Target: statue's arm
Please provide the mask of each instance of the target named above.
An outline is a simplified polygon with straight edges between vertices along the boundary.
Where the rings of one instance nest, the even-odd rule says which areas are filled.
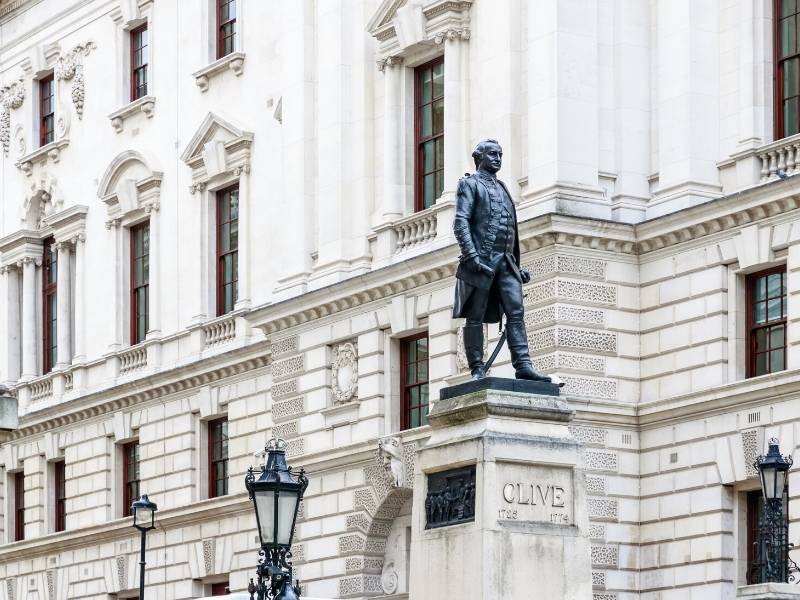
[[[474,190],[466,178],[462,178],[459,182],[456,195],[456,207],[453,228],[454,234],[459,244],[461,252],[461,261],[467,261],[478,256],[478,252],[475,246],[470,230],[470,220],[474,211],[475,197]]]

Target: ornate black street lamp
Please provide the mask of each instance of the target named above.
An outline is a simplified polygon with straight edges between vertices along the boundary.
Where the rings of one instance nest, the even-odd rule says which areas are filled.
[[[144,600],[145,557],[146,543],[146,536],[147,532],[155,528],[155,514],[157,510],[157,505],[149,500],[147,495],[145,494],[131,504],[131,508],[133,516],[133,526],[138,529],[141,533],[140,567],[139,588],[139,600]]]
[[[284,440],[272,438],[266,448],[266,460],[257,479],[252,467],[248,469],[245,482],[251,500],[253,500],[261,543],[257,571],[257,585],[251,580],[248,589],[252,600],[257,593],[257,600],[296,600],[300,597],[299,581],[296,587],[292,585],[291,545],[300,502],[309,482],[302,467],[296,474],[286,463]]]
[[[788,554],[793,545],[788,542],[788,521],[783,503],[788,481],[788,472],[793,463],[792,456],[781,456],[777,438],[771,438],[769,442],[768,453],[757,458],[754,464],[759,473],[764,501],[764,506],[759,525],[756,547],[756,561],[754,568],[757,572],[756,577],[751,577],[759,583],[776,582],[787,582],[791,579],[794,580],[797,566]]]

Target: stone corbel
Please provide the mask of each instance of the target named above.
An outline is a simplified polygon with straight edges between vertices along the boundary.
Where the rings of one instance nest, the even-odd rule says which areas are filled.
[[[8,85],[0,88],[0,142],[2,145],[4,154],[8,154],[10,143],[11,118],[10,113],[11,109],[15,109],[20,108],[25,98],[24,81],[21,76]]]
[[[245,52],[233,52],[213,62],[207,66],[193,73],[195,80],[197,86],[201,92],[207,91],[209,84],[211,78],[229,68],[237,77],[241,75],[244,68]]]
[[[120,109],[112,113],[108,116],[114,129],[117,133],[121,133],[124,128],[124,124],[125,120],[140,112],[144,114],[147,118],[152,118],[154,113],[156,98],[152,95],[146,95],[132,102]]]
[[[402,65],[404,61],[403,57],[399,56],[388,56],[381,59],[376,62],[379,72],[384,72],[388,68],[397,67]]]
[[[433,40],[435,44],[440,45],[445,41],[466,40],[470,39],[470,30],[465,28],[450,28],[445,30],[438,32],[433,35]]]
[[[96,49],[96,45],[92,40],[85,43],[76,45],[68,52],[59,56],[54,70],[54,74],[57,79],[65,81],[72,81],[71,92],[71,98],[79,119],[82,118],[85,96],[85,86],[83,72],[82,58],[89,55],[92,51]]]

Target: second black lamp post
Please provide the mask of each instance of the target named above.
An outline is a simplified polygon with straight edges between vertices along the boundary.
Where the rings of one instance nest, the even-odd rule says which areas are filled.
[[[141,533],[140,567],[139,588],[139,600],[144,600],[145,561],[146,539],[147,532],[155,528],[155,514],[157,510],[157,505],[149,500],[147,495],[145,494],[131,504],[131,508],[133,516],[133,526],[138,529]]]

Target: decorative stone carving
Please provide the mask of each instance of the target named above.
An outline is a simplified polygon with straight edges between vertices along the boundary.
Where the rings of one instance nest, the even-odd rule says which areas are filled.
[[[272,405],[272,411],[273,419],[279,420],[293,417],[302,414],[304,409],[304,402],[302,397],[298,397],[282,402],[277,402]]]
[[[19,108],[22,104],[25,96],[23,78],[20,77],[7,86],[0,88],[0,142],[2,145],[4,153],[7,154],[9,149],[10,141],[11,120],[10,113],[11,109]]]
[[[380,462],[390,479],[391,486],[396,488],[404,485],[405,481],[403,447],[400,438],[396,437],[390,437],[379,440],[378,445],[378,455]]]
[[[428,491],[425,501],[426,529],[441,527],[462,523],[474,521],[475,515],[475,466],[469,466],[436,473],[428,475]]]
[[[71,92],[71,98],[79,119],[81,119],[83,114],[85,95],[85,85],[83,71],[82,58],[89,55],[92,50],[96,49],[95,42],[89,41],[84,44],[78,44],[65,54],[59,56],[54,70],[54,74],[57,79],[67,81],[72,81]]]
[[[587,445],[596,445],[605,446],[607,442],[607,430],[600,428],[580,426],[570,425],[569,428],[570,434],[578,441]]]
[[[601,571],[593,571],[591,577],[592,575],[592,583],[593,587],[597,587],[604,588],[606,585],[606,576],[605,572]]]
[[[433,39],[434,43],[438,45],[444,43],[444,41],[454,41],[458,39],[466,40],[470,39],[470,30],[465,28],[459,29],[451,28],[434,34]]]
[[[589,537],[594,540],[605,540],[606,527],[604,524],[596,523],[590,523],[588,531],[589,531]]]
[[[465,372],[469,370],[468,362],[466,356],[464,346],[464,335],[463,326],[458,328],[457,335],[457,347],[456,360],[458,368],[460,372]],[[488,355],[488,325],[484,324],[483,341],[483,351],[484,359],[486,359]]]
[[[563,298],[567,300],[602,304],[612,306],[617,304],[617,287],[610,284],[572,280],[558,277],[529,286],[525,291],[525,304],[535,304],[559,298]]]
[[[615,452],[596,450],[586,450],[584,454],[584,460],[586,468],[590,470],[617,472],[618,466],[617,456]]]
[[[561,378],[564,383],[564,388],[563,393],[569,395],[590,397],[593,398],[612,399],[617,399],[617,382],[609,379],[598,379],[578,377],[569,377],[565,376]]]
[[[761,449],[763,446],[763,428],[753,428],[755,429],[745,430],[740,432],[741,439],[744,457],[745,471],[746,477],[750,478],[759,476],[754,464],[756,459],[761,453]]]
[[[397,572],[395,569],[395,564],[392,559],[384,564],[381,575],[381,587],[384,594],[391,595],[397,592],[399,584],[399,577]]]
[[[273,358],[282,355],[296,352],[298,347],[298,341],[297,336],[289,336],[273,341],[271,347],[271,351]]]
[[[280,398],[294,394],[296,394],[298,390],[298,384],[296,379],[292,379],[275,384],[272,387],[272,395],[273,399]]]
[[[587,501],[587,506],[590,518],[601,520],[616,520],[618,512],[618,503],[616,499],[594,498],[589,498]]]
[[[358,382],[357,347],[355,343],[351,342],[345,342],[334,347],[332,363],[331,367],[332,371],[332,390],[335,404],[347,402],[357,397],[358,389]]]
[[[272,371],[273,379],[281,379],[291,376],[295,376],[303,372],[304,368],[304,360],[303,355],[299,355],[273,362],[272,367]]]
[[[592,565],[603,566],[609,566],[616,567],[618,562],[618,549],[616,546],[604,545],[591,545],[591,561]]]

